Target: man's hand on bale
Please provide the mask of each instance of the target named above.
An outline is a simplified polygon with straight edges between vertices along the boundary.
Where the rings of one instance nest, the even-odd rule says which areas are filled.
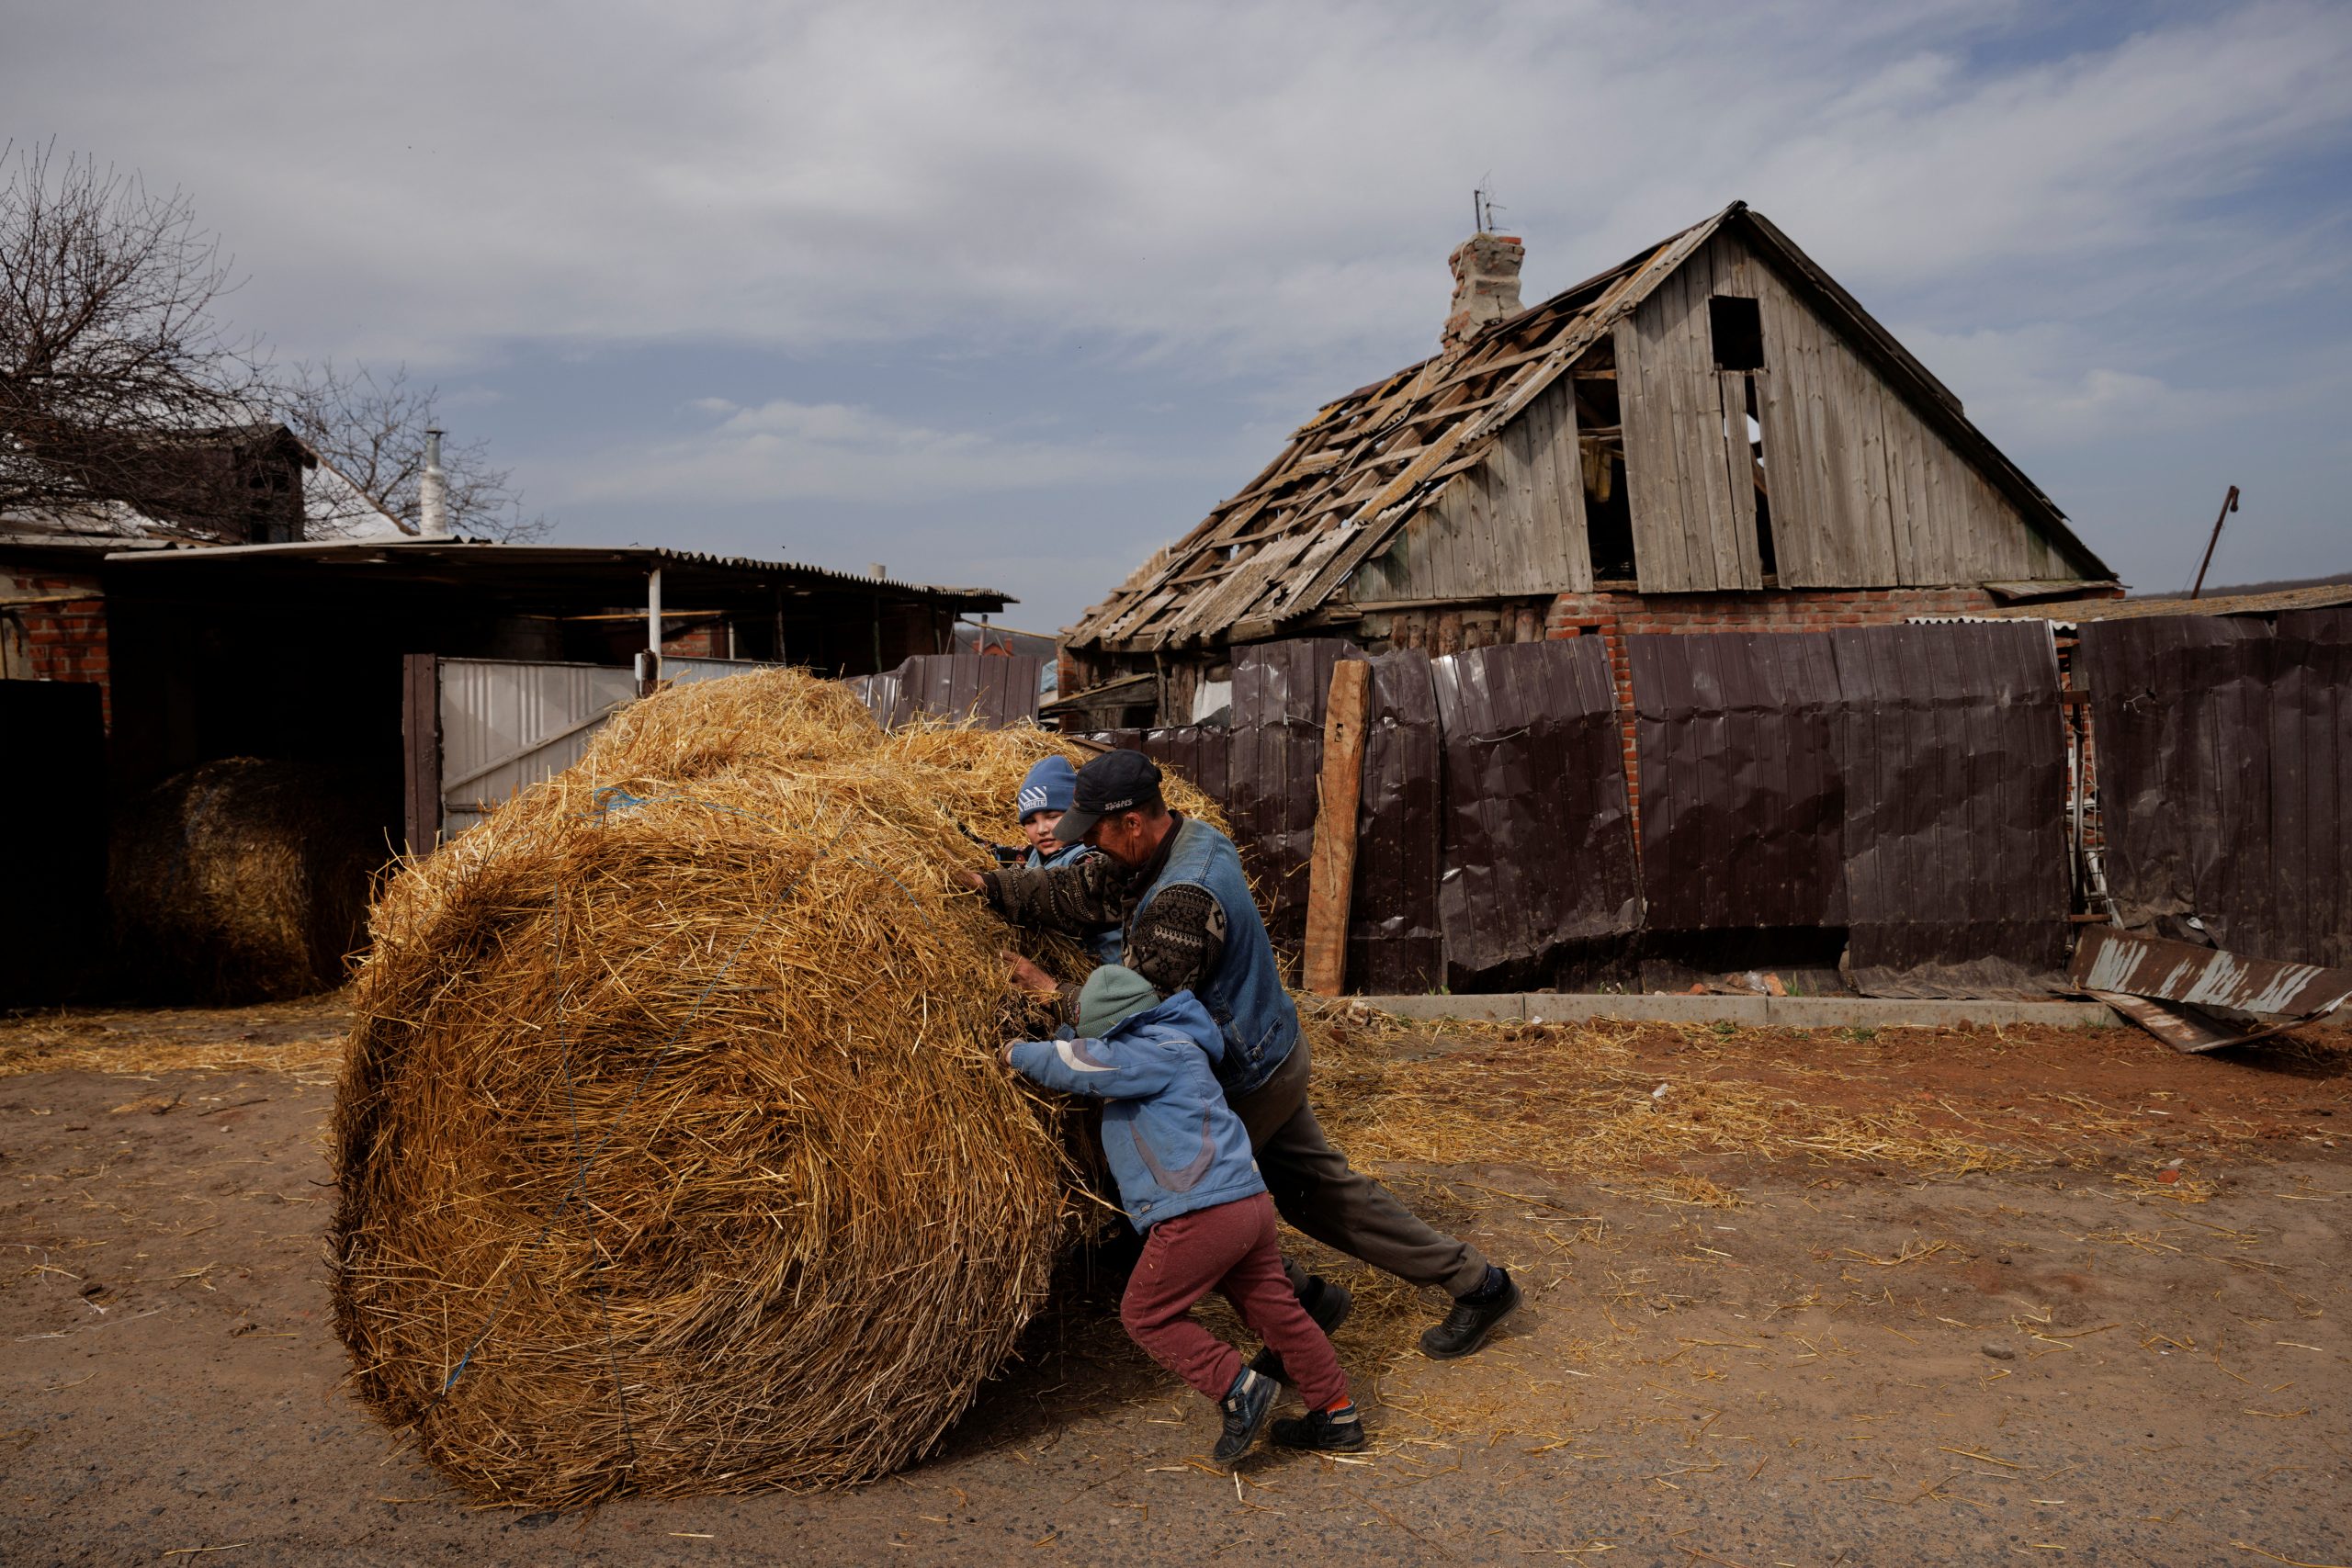
[[[1010,985],[1013,989],[1042,998],[1049,998],[1058,994],[1058,985],[1052,977],[1034,964],[1010,950],[1002,950],[1001,955],[1008,964]]]
[[[957,886],[968,891],[982,891],[985,886],[985,881],[981,874],[967,870],[958,870],[954,874]]]

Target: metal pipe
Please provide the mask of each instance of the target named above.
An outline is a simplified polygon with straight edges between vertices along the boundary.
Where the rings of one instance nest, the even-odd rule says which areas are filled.
[[[451,536],[447,518],[447,488],[446,475],[441,465],[441,442],[444,431],[429,428],[426,432],[424,467],[420,484],[420,506],[419,536],[429,539],[446,539]]]
[[[2193,601],[2199,598],[2225,517],[2239,508],[2239,488],[2231,484],[2214,525],[2189,598]]]
[[[662,613],[662,570],[657,567],[648,572],[647,623],[647,647],[641,681],[645,692],[649,693],[661,681]]]

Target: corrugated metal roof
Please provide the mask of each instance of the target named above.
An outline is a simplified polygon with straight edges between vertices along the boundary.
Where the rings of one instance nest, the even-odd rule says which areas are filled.
[[[2184,597],[2112,598],[2026,604],[1982,612],[1970,619],[2045,619],[2063,626],[2165,615],[2228,615],[2262,614],[2352,604],[2352,581],[2317,584],[2261,593],[2208,595],[2192,601]]]
[[[158,551],[111,553],[107,564],[136,564],[143,572],[170,569],[195,573],[310,566],[428,575],[448,581],[457,574],[489,584],[501,579],[520,582],[585,580],[660,569],[686,583],[697,579],[760,580],[788,590],[884,593],[933,601],[950,608],[994,612],[1019,601],[994,589],[926,584],[842,572],[802,563],[763,560],[656,547],[512,544],[405,538],[401,539],[177,547]]]

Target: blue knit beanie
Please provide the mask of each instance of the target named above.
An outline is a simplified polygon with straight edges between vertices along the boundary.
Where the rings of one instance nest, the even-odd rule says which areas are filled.
[[[1074,798],[1076,770],[1068,758],[1053,754],[1036,762],[1026,773],[1015,800],[1019,820],[1024,824],[1031,816],[1041,811],[1068,811]]]

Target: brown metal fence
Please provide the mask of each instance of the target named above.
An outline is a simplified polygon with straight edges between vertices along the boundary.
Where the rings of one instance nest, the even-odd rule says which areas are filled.
[[[891,671],[853,679],[849,683],[884,728],[896,728],[921,715],[957,720],[973,717],[990,728],[1036,720],[1044,660],[1026,655],[941,654],[910,656]]]
[[[1339,639],[1313,638],[1276,642],[1250,649],[1235,660],[1227,794],[1222,797],[1238,839],[1250,849],[1268,908],[1268,929],[1277,942],[1295,950],[1303,939],[1307,898],[1307,872],[1317,806],[1324,722],[1332,667],[1341,659],[1362,657],[1351,645]]]
[[[1832,632],[1840,687],[1838,761],[1847,779],[1843,853],[1851,979],[1864,994],[1986,994],[2048,988],[2066,961],[2070,893],[2065,736],[2055,649],[2045,622],[1983,625],[1922,625]]]
[[[1641,923],[1641,888],[1635,867],[1612,678],[1605,649],[1597,638],[1495,646],[1441,658],[1433,667],[1444,755],[1444,868],[1440,894],[1449,977],[1466,987],[1491,978],[1536,979],[1564,948],[1634,931]]]
[[[1432,660],[1409,650],[1374,659],[1347,972],[1351,989],[1386,991],[1538,983],[1601,954],[1753,954],[1781,933],[1809,952],[1843,950],[1847,982],[1869,995],[2030,994],[2058,987],[2072,929],[2066,731],[2055,646],[2046,622],[2021,621],[1628,637],[1641,811],[1636,858],[1615,698],[1602,645],[1586,638],[1484,649]],[[2086,625],[2075,670],[2089,685],[2110,878],[2124,921],[2320,964],[2352,962],[2352,615],[2339,608],[2260,621],[2184,616]],[[1302,933],[1330,671],[1353,647],[1320,638],[1258,646],[1236,656],[1234,728],[1117,732],[1102,738],[1150,751],[1222,799],[1286,945]]]
[[[2212,942],[2233,952],[2331,965],[2352,964],[2352,608],[2281,613],[2274,625],[2248,617],[2168,616],[2085,624],[2075,662],[2089,689],[2109,885],[2124,923]]]
[[[1838,671],[1826,634],[1721,633],[1627,637],[1626,649],[1634,683],[1637,764],[1640,772],[1642,859],[1650,927],[1671,931],[1845,925],[1847,915],[1841,847],[1845,815],[1844,775],[1836,763],[1833,716],[1838,703]]]
[[[1869,995],[2040,990],[2064,964],[2068,929],[2065,748],[2054,647],[2042,622],[1871,626],[1822,634],[1703,634],[1629,637],[1643,804],[1643,874],[1652,930],[1674,931],[1802,927],[1846,929],[1851,981]]]
[[[1356,865],[1347,943],[1346,972],[1354,989],[1383,994],[1421,993],[1445,983],[1445,945],[1438,886],[1442,863],[1442,756],[1439,705],[1430,658],[1418,649],[1385,653],[1372,660]]]

